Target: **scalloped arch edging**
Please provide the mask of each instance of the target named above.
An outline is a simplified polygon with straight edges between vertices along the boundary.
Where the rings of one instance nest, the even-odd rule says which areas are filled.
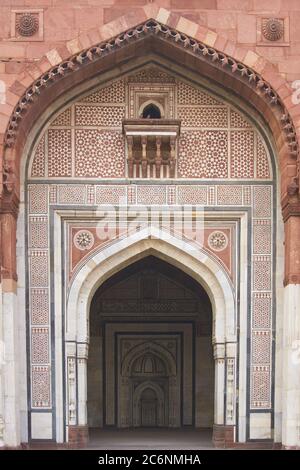
[[[289,155],[295,162],[296,174],[290,181],[287,187],[287,192],[290,197],[299,193],[300,153],[297,132],[293,120],[280,96],[268,82],[258,73],[254,69],[235,59],[231,56],[189,36],[154,19],[149,19],[132,28],[107,40],[85,49],[71,56],[67,59],[52,67],[30,85],[17,103],[7,125],[4,137],[4,148],[13,148],[16,141],[19,125],[29,107],[38,100],[39,95],[50,85],[66,75],[79,70],[87,64],[94,63],[111,53],[143,37],[152,35],[174,44],[178,47],[204,59],[207,63],[211,62],[233,75],[238,75],[240,79],[269,105],[277,108],[274,116],[283,132],[283,141],[286,145]],[[4,158],[3,165],[3,183],[8,194],[13,192],[15,180],[14,168],[11,161]]]
[[[41,76],[30,86],[19,100],[12,114],[6,130],[4,142],[7,147],[11,147],[14,145],[19,123],[25,114],[26,110],[51,82],[64,76],[68,73],[76,71],[86,63],[97,60],[118,48],[124,47],[127,43],[143,36],[152,34],[161,36],[165,39],[193,52],[194,54],[199,55],[227,69],[232,73],[236,73],[246,81],[262,95],[268,103],[275,106],[279,109],[282,128],[285,132],[288,145],[290,149],[291,156],[296,157],[299,155],[299,148],[296,131],[291,117],[288,112],[284,104],[279,96],[269,83],[264,80],[262,76],[249,67],[237,61],[232,57],[188,36],[153,19],[150,19],[127,31],[99,44],[84,50],[55,66]]]

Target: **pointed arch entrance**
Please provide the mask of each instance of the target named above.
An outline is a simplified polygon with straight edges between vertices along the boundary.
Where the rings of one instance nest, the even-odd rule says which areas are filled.
[[[67,424],[68,436],[72,440],[84,427],[88,433],[87,394],[87,364],[91,330],[89,316],[93,298],[99,287],[112,276],[133,263],[150,255],[166,262],[187,274],[200,284],[210,300],[212,311],[212,343],[214,362],[214,399],[213,422],[216,432],[227,424],[231,434],[229,439],[233,442],[236,425],[236,399],[234,387],[226,391],[225,374],[225,364],[233,361],[236,369],[237,349],[236,320],[235,305],[232,288],[227,276],[220,267],[208,254],[197,250],[192,250],[189,244],[169,234],[164,234],[154,227],[150,227],[116,242],[98,253],[79,271],[71,287],[66,315],[67,330],[66,335],[66,363],[73,363],[77,352],[77,374],[81,374],[76,380],[66,377],[66,387],[71,393],[67,406],[73,410],[72,417]],[[179,333],[183,335],[185,342],[189,345],[189,334],[186,328],[180,329],[180,323],[176,322],[173,333],[168,324],[162,322],[146,332],[146,344],[153,343],[153,329],[155,334],[166,332],[172,336]],[[136,334],[139,328],[137,322],[131,322],[120,334]],[[109,364],[109,372],[105,382],[109,384],[115,379],[111,358]],[[119,331],[117,326],[113,323],[106,327],[111,338]],[[186,425],[194,425],[193,411],[191,407],[187,414]],[[117,353],[111,343],[105,351],[112,357]],[[111,424],[115,423],[115,410],[109,409]],[[230,416],[224,408],[224,394],[231,411]],[[137,396],[133,392],[132,399],[137,404]],[[140,416],[137,411],[133,412],[133,417]],[[127,363],[133,363],[129,354]],[[172,425],[182,425],[175,420]],[[75,392],[78,380],[78,396]],[[107,395],[111,399],[111,388]],[[164,362],[167,368],[166,352]],[[159,344],[153,348],[159,350]],[[193,380],[192,373],[189,380]],[[129,384],[125,379],[125,386]],[[185,403],[189,402],[188,396]],[[73,312],[77,312],[76,318]],[[187,365],[189,360],[187,355]]]
[[[200,428],[212,428],[214,423],[214,369],[212,337],[212,317],[211,304],[207,294],[200,284],[181,270],[158,258],[150,255],[122,269],[102,284],[93,297],[90,310],[90,334],[87,387],[88,421],[89,427],[114,426],[118,428],[139,427],[165,427],[178,428],[184,426]],[[153,410],[153,420],[149,411]]]

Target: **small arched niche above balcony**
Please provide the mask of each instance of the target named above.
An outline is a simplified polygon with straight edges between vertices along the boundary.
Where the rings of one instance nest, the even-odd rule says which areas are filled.
[[[158,103],[151,101],[143,104],[140,111],[140,118],[147,119],[160,119],[165,117],[165,115],[163,107]]]

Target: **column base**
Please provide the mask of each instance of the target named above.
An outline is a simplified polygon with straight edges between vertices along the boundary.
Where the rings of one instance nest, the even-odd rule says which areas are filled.
[[[213,427],[213,434],[212,441],[215,448],[225,448],[234,447],[234,426],[230,425],[218,425],[214,424]]]
[[[68,446],[71,448],[86,448],[89,440],[89,437],[88,426],[77,426],[73,425],[75,426],[69,426],[68,429]]]

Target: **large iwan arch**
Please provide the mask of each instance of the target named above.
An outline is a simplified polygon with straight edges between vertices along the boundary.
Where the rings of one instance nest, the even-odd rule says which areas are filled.
[[[87,427],[86,394],[86,362],[88,354],[89,332],[89,319],[90,303],[93,295],[101,283],[128,265],[151,254],[168,262],[186,272],[204,287],[209,295],[213,309],[213,340],[215,364],[215,399],[214,412],[216,425],[224,426],[224,403],[223,399],[226,385],[223,380],[225,363],[237,360],[238,347],[236,325],[236,308],[231,285],[221,267],[207,254],[196,251],[192,245],[154,227],[150,227],[111,245],[93,256],[88,263],[77,273],[71,288],[67,306],[66,317],[67,332],[65,337],[66,345],[66,361],[73,359],[73,354],[77,351],[81,351],[78,366],[82,371],[83,376],[78,379],[78,426]],[[236,397],[233,389],[227,391],[227,399],[234,409],[236,405]],[[232,420],[226,417],[235,434],[235,418]],[[245,343],[246,338],[240,338],[241,344]],[[240,433],[246,432],[240,426]],[[77,311],[77,318],[73,315]],[[71,400],[76,400],[74,395]]]
[[[77,437],[86,424],[85,363],[87,355],[89,302],[97,287],[109,276],[133,260],[152,252],[187,272],[207,288],[214,310],[214,333],[216,369],[215,425],[221,441],[225,442],[226,426],[238,426],[237,442],[265,439],[267,443],[273,438],[287,446],[299,445],[294,418],[298,389],[298,365],[288,359],[298,338],[297,305],[299,277],[298,240],[293,234],[299,230],[297,169],[298,143],[293,117],[297,111],[283,95],[285,85],[277,74],[268,72],[268,67],[254,51],[246,51],[241,62],[217,47],[217,37],[207,33],[199,39],[196,26],[192,28],[197,39],[190,38],[182,20],[175,30],[170,24],[170,12],[149,6],[144,18],[133,21],[129,15],[121,22],[122,28],[114,24],[103,28],[104,41],[96,45],[83,43],[81,38],[68,42],[63,52],[50,51],[39,65],[42,77],[33,80],[28,70],[19,77],[22,93],[14,98],[16,107],[8,120],[3,157],[2,228],[2,286],[4,327],[3,338],[8,347],[3,373],[4,443],[9,446],[40,438],[61,443]],[[150,64],[169,72],[172,63],[176,81],[183,78],[182,63],[189,72],[187,87],[198,89],[229,105],[242,119],[244,129],[257,130],[255,153],[262,140],[261,153],[269,156],[269,177],[224,178],[180,177],[169,180],[162,178],[160,194],[158,182],[146,181],[139,183],[124,174],[117,182],[112,178],[76,179],[72,169],[60,178],[50,173],[51,151],[47,145],[49,135],[65,129],[71,136],[77,121],[53,125],[57,117],[91,94]],[[200,250],[190,257],[188,242],[179,243],[176,237],[168,234],[167,242],[152,227],[111,244],[92,256],[74,258],[71,246],[79,230],[93,233],[92,221],[98,219],[98,206],[104,206],[105,184],[111,189],[107,204],[114,205],[118,187],[129,205],[147,200],[143,186],[148,187],[157,206],[190,204],[208,207],[209,230],[222,233],[214,238],[209,257]],[[20,401],[15,397],[19,379],[15,359],[18,349],[16,312],[20,309],[21,350],[26,353],[20,368],[23,386]],[[236,350],[239,346],[240,381],[238,417],[232,411]],[[37,149],[44,135],[46,139],[46,174],[38,173],[43,166],[43,153]],[[285,236],[285,255],[280,244],[283,228],[279,219],[281,206],[283,211]],[[224,258],[217,248],[223,244],[232,248],[229,260]],[[78,402],[68,403],[67,392],[73,398],[76,380],[79,393]],[[225,129],[231,136],[240,129],[235,122]],[[270,284],[261,277],[261,269],[269,274]],[[225,414],[223,389],[226,385],[228,391]],[[276,175],[280,172],[281,198],[278,191]],[[35,157],[37,176],[30,172]],[[236,188],[229,197],[227,188],[231,185]],[[94,237],[84,235],[85,244]],[[69,363],[62,363],[63,356],[70,358]],[[64,332],[67,342],[64,356]],[[285,273],[281,266],[285,256]],[[247,348],[250,362],[246,365]],[[225,372],[224,362],[230,358]],[[73,427],[68,436],[70,422]],[[254,319],[256,311],[262,312]],[[285,295],[283,303],[283,280]]]

